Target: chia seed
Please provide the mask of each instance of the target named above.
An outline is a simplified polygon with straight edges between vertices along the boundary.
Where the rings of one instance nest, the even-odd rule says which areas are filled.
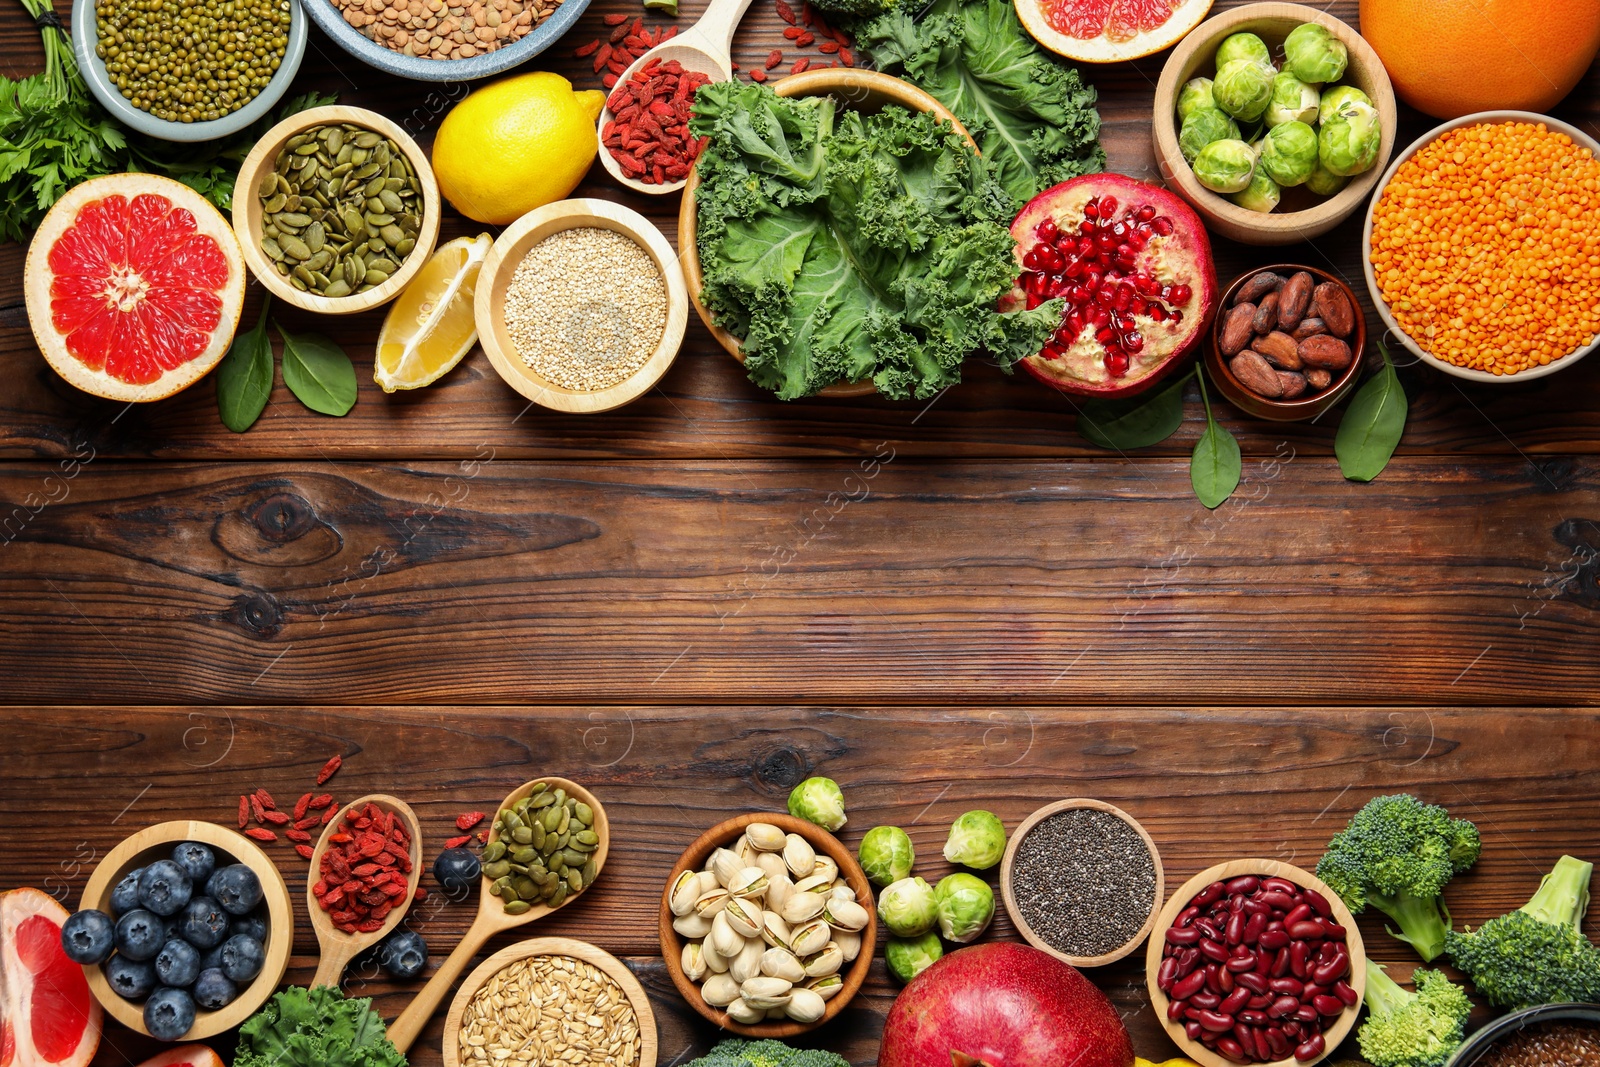
[[[1047,817],[1030,829],[1018,846],[1012,869],[1012,891],[1021,915],[1034,934],[1057,951],[1077,958],[1105,955],[1127,944],[1141,931],[1155,904],[1156,873],[1150,849],[1137,831],[1120,817],[1094,809],[1068,809]]]

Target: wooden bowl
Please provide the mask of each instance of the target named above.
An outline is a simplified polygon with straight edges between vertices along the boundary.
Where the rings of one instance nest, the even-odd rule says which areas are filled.
[[[298,112],[274,126],[258,141],[242,164],[235,184],[232,213],[233,225],[252,273],[275,297],[298,308],[322,314],[338,315],[362,312],[391,301],[411,282],[433,252],[440,226],[442,202],[428,157],[400,125],[373,111],[337,104]],[[382,285],[344,297],[329,298],[298,290],[278,271],[260,248],[262,213],[256,190],[263,176],[274,167],[281,148],[291,137],[311,127],[349,122],[394,140],[408,158],[422,188],[423,214],[415,246],[397,271]]]
[[[1148,833],[1138,821],[1118,807],[1096,799],[1076,798],[1051,803],[1033,812],[1010,837],[1002,862],[1000,884],[1005,909],[1023,937],[1029,944],[1077,968],[1099,967],[1117,961],[1131,953],[1149,936],[1164,896],[1164,873],[1158,848]],[[1013,891],[1012,880],[1015,857],[1024,838],[1038,823],[1060,812],[1081,809],[1095,810],[1111,814],[1131,826],[1140,836],[1149,850],[1155,871],[1155,883],[1150,912],[1141,928],[1127,943],[1108,953],[1087,957],[1069,955],[1055,948],[1034,932],[1024,918]]]
[[[306,884],[308,914],[321,951],[318,967],[310,986],[324,985],[339,986],[346,967],[359,953],[383,940],[401,923],[413,901],[424,867],[420,826],[414,810],[394,796],[375,794],[362,797],[342,807],[323,829],[310,861]],[[322,861],[330,843],[330,837],[337,832],[346,816],[353,811],[363,810],[370,803],[383,811],[394,815],[403,823],[411,839],[409,854],[413,866],[407,879],[406,895],[397,898],[379,930],[363,933],[348,933],[335,927],[329,913],[317,902],[313,889],[321,879]]]
[[[977,151],[977,145],[960,121],[932,96],[903,80],[879,72],[850,68],[827,68],[784,77],[775,88],[776,95],[784,98],[835,95],[841,103],[865,112],[874,112],[891,103],[915,111],[930,111],[951,124]],[[715,324],[713,315],[701,301],[700,294],[704,284],[696,237],[696,192],[699,184],[698,165],[692,169],[680,204],[678,231],[681,257],[691,299],[697,314],[719,344],[738,361],[745,362],[740,339]],[[876,393],[875,385],[870,380],[850,383],[842,382],[823,388],[818,395],[833,398],[860,397]]]
[[[1310,872],[1280,861],[1260,859],[1243,859],[1217,865],[1199,873],[1178,888],[1158,916],[1146,953],[1147,987],[1156,1017],[1184,1055],[1207,1067],[1235,1067],[1232,1061],[1188,1038],[1181,1023],[1166,1018],[1170,1000],[1157,984],[1157,973],[1162,962],[1165,933],[1176,917],[1196,895],[1213,883],[1244,875],[1281,878],[1322,894],[1330,902],[1336,921],[1347,930],[1347,945],[1351,960],[1351,971],[1346,979],[1360,998],[1365,990],[1365,955],[1363,942],[1354,918],[1338,896]],[[1356,1007],[1345,1009],[1333,1026],[1323,1030],[1326,1046],[1323,1055],[1302,1064],[1291,1056],[1269,1063],[1264,1067],[1309,1067],[1335,1051],[1354,1026],[1360,1013],[1360,1000]]]
[[[664,962],[682,998],[705,1018],[725,1030],[751,1038],[789,1038],[824,1025],[839,1014],[860,989],[870,970],[876,946],[877,916],[871,884],[853,854],[836,837],[812,823],[783,813],[756,812],[731,818],[709,829],[684,851],[666,879],[660,904],[659,933]],[[861,952],[841,975],[844,986],[826,1003],[826,1012],[817,1022],[808,1024],[790,1020],[742,1024],[729,1017],[727,1013],[706,1003],[698,986],[684,974],[681,961],[682,948],[686,942],[673,928],[674,917],[665,887],[670,887],[684,871],[700,871],[713,850],[736,842],[750,823],[765,822],[805,838],[818,853],[825,853],[837,863],[839,871],[869,914],[868,924],[860,931]]]
[[[195,1022],[182,1038],[185,1042],[201,1040],[236,1027],[261,1007],[282,981],[294,941],[294,910],[289,891],[274,862],[253,842],[233,830],[203,821],[179,820],[155,825],[131,835],[110,851],[96,867],[83,892],[79,907],[111,913],[110,897],[114,888],[130,871],[169,856],[175,844],[194,840],[217,850],[219,868],[226,854],[254,871],[261,883],[268,924],[264,964],[259,975],[232,1003],[217,1011],[196,1010]],[[100,966],[83,966],[89,986],[106,1013],[139,1034],[150,1036],[143,1022],[143,1005],[120,998],[111,988]]]
[[[549,204],[525,214],[499,236],[483,264],[476,289],[475,316],[479,340],[496,371],[514,389],[528,399],[552,410],[580,413],[605,412],[630,402],[654,387],[671,366],[680,349],[687,322],[688,295],[678,257],[659,229],[637,212],[619,204],[599,199],[570,199]],[[551,382],[529,367],[518,353],[504,321],[505,294],[515,272],[531,248],[556,232],[589,227],[608,229],[629,237],[648,254],[663,278],[668,306],[664,332],[653,354],[627,380],[600,390],[575,390]]]
[[[1251,416],[1277,422],[1306,421],[1316,419],[1341,401],[1355,386],[1361,376],[1367,336],[1365,317],[1353,290],[1342,278],[1315,267],[1289,264],[1277,264],[1251,270],[1234,279],[1222,293],[1216,316],[1208,335],[1205,353],[1206,370],[1210,379],[1229,402]],[[1310,273],[1318,283],[1331,282],[1339,286],[1355,311],[1355,332],[1347,341],[1352,351],[1352,362],[1325,390],[1290,400],[1264,398],[1245,387],[1232,372],[1219,347],[1220,335],[1234,296],[1247,280],[1264,271],[1274,272],[1287,279],[1291,274],[1302,271]]]
[[[1349,25],[1315,8],[1291,3],[1265,2],[1234,8],[1205,21],[1178,44],[1166,61],[1155,92],[1153,131],[1156,158],[1163,178],[1201,214],[1211,231],[1242,243],[1267,246],[1297,243],[1322,235],[1355,213],[1373,192],[1393,150],[1399,116],[1392,87],[1378,54]],[[1175,101],[1182,86],[1193,77],[1215,74],[1214,56],[1219,43],[1230,34],[1249,31],[1259,35],[1276,54],[1290,30],[1307,21],[1321,24],[1346,45],[1349,53],[1348,68],[1340,83],[1353,85],[1370,96],[1383,124],[1380,152],[1372,168],[1355,177],[1333,197],[1321,198],[1302,188],[1285,188],[1279,209],[1265,214],[1249,210],[1201,185],[1179,149]]]
[[[512,963],[535,956],[566,956],[582,960],[601,970],[622,988],[637,1018],[640,1036],[640,1054],[636,1064],[620,1064],[616,1067],[655,1067],[657,1060],[657,1031],[654,1017],[647,994],[630,970],[614,956],[586,942],[564,937],[549,937],[525,940],[504,948],[487,959],[463,981],[448,1010],[444,1029],[442,1054],[445,1067],[461,1067],[462,1063],[459,1053],[459,1036],[463,1014],[472,997],[496,974]]]

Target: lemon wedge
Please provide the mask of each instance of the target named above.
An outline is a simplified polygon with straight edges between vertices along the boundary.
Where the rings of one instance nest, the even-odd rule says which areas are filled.
[[[456,366],[472,348],[477,338],[474,316],[474,292],[480,269],[493,243],[489,234],[458,238],[438,248],[411,284],[390,307],[378,337],[373,380],[386,392],[426,387]]]

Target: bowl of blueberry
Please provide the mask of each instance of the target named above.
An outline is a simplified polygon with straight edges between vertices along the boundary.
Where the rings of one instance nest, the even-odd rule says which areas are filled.
[[[105,1011],[135,1031],[165,1041],[204,1039],[241,1023],[275,992],[286,969],[293,939],[293,910],[288,890],[274,863],[253,842],[229,829],[199,821],[174,821],[151,827],[124,840],[99,863],[85,889],[80,908],[61,928],[66,955],[84,966],[89,985]]]

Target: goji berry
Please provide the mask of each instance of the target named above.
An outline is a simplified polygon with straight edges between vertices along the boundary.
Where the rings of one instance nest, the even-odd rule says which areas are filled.
[[[331,794],[324,793],[312,800],[309,807],[314,810],[321,810],[327,808],[332,804],[333,798]]]
[[[604,15],[603,22],[608,26],[618,26],[628,21],[629,16],[627,14],[615,13]]]
[[[618,76],[608,71],[602,78],[602,83],[605,88],[609,89],[614,87],[618,80]]]
[[[331,843],[346,844],[350,843],[353,839],[351,835],[347,833],[340,832],[330,835],[329,839]]]
[[[815,19],[815,13],[809,0],[805,0],[802,4],[800,19],[801,23],[808,27],[813,26]]]
[[[314,795],[310,791],[301,797],[296,803],[293,810],[293,819],[297,821],[305,817],[306,812]]]
[[[574,56],[580,58],[586,57],[594,53],[600,47],[600,40],[597,38],[588,43],[579,47],[573,51]]]
[[[276,804],[271,794],[264,788],[258,788],[255,792],[255,796],[259,799],[261,803],[266,810],[276,810]]]
[[[264,819],[268,823],[275,826],[281,826],[288,825],[291,821],[289,814],[274,810],[269,810],[264,813]]]
[[[761,69],[757,69],[750,72],[750,76],[751,80],[760,83],[767,81],[767,74],[765,70]]]
[[[251,813],[248,796],[242,794],[239,799],[238,812],[238,827],[242,829],[246,828],[249,824]]]
[[[840,48],[839,42],[832,40],[822,42],[819,46],[819,51],[825,54],[836,54]]]
[[[841,46],[838,54],[839,60],[846,67],[854,67],[854,62],[853,54],[847,47]]]
[[[285,836],[290,842],[305,843],[310,843],[312,839],[310,834],[303,830],[294,828],[291,828],[284,831]]]
[[[783,51],[775,49],[769,53],[765,63],[765,69],[770,70],[774,68],[780,64],[783,58]]]
[[[808,58],[801,58],[795,62],[790,71],[791,74],[799,74],[808,69],[810,62]]]
[[[249,804],[254,816],[255,821],[259,823],[265,821],[265,808],[258,796],[251,794],[248,798]]]
[[[270,830],[259,827],[252,827],[243,831],[247,836],[255,840],[263,842],[275,842],[279,839],[276,833]]]
[[[455,821],[457,828],[462,831],[470,830],[477,826],[486,817],[483,811],[471,811],[458,816]]]
[[[777,13],[782,20],[792,26],[796,20],[795,14],[790,5],[783,0],[775,0],[775,8]]]
[[[335,755],[327,761],[322,769],[318,772],[315,783],[319,786],[323,785],[336,775],[342,766],[343,758],[339,755]]]
[[[419,902],[425,899],[428,895],[428,890],[423,886],[419,884],[416,888],[413,894],[413,900]]]
[[[805,31],[798,26],[790,26],[782,31],[785,38],[792,41],[798,39]]]
[[[609,37],[609,45],[616,45],[624,39],[627,35],[628,27],[624,25],[620,25],[613,29]]]
[[[448,838],[445,843],[445,848],[459,848],[464,846],[473,840],[473,835],[467,833],[467,835]]]
[[[333,819],[338,809],[332,806],[329,806],[319,821],[319,825],[325,825]]]
[[[321,820],[319,816],[314,813],[298,821],[293,824],[295,829],[301,831],[306,831],[318,826]]]
[[[295,851],[304,859],[308,860],[312,859],[315,850],[308,844],[301,843],[295,845]]]
[[[802,34],[796,38],[795,42],[798,47],[808,47],[814,43],[816,38],[812,33],[807,32]]]

